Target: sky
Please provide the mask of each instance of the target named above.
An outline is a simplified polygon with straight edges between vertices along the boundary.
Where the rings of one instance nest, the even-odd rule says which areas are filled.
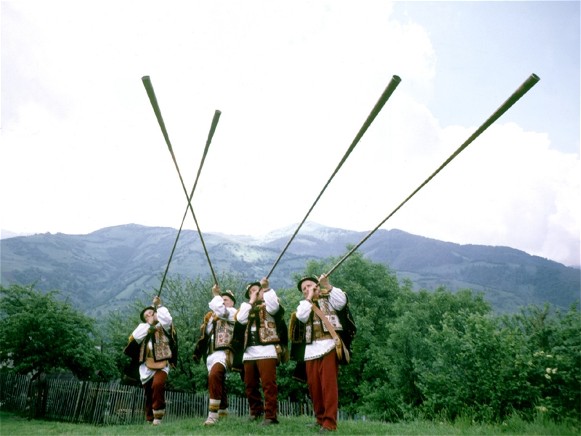
[[[540,77],[539,82],[380,227],[456,243],[507,246],[569,265],[580,266],[580,1],[453,1],[449,2],[312,0],[275,1],[261,0],[166,1],[134,0],[7,0],[1,2],[1,144],[0,151],[1,227],[4,232],[86,234],[102,228],[130,223],[178,228],[188,202],[141,79],[150,76],[185,186],[190,192],[199,170],[200,176],[192,202],[201,232],[260,236],[301,222],[326,183],[331,182],[307,219],[325,226],[368,232],[381,223],[509,98],[532,73]],[[332,180],[330,178],[393,75],[402,78],[400,84]],[[203,165],[202,157],[214,111],[222,113]],[[197,229],[191,215],[183,227]]]

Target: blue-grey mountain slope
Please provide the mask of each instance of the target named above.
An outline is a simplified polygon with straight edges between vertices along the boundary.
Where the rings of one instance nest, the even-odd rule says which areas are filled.
[[[5,286],[14,283],[25,285],[35,283],[37,288],[48,290],[57,289],[76,306],[88,313],[97,315],[116,307],[122,307],[143,296],[143,292],[158,289],[178,230],[170,228],[150,227],[131,224],[102,229],[86,235],[44,234],[1,239],[1,283]],[[565,310],[573,303],[580,304],[580,270],[510,248],[455,244],[413,235],[397,230],[379,230],[357,250],[372,261],[386,265],[401,279],[409,278],[417,289],[433,290],[441,285],[452,291],[468,288],[482,292],[497,312],[513,312],[526,305],[549,303]],[[246,281],[259,279],[268,273],[297,226],[291,226],[271,233],[262,238],[211,233],[205,234],[204,238],[214,269],[218,275],[225,272],[237,274]],[[271,275],[271,284],[277,288],[293,287],[294,276],[301,273],[309,260],[343,256],[350,246],[357,244],[367,233],[326,227],[306,222]],[[168,274],[191,278],[209,276],[210,272],[200,239],[195,231],[187,230],[182,233]]]

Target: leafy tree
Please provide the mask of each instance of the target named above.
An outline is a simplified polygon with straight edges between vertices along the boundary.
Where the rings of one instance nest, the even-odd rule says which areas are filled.
[[[33,286],[26,287],[18,285],[12,285],[6,288],[0,285],[0,361],[21,374],[31,374],[36,377],[41,374],[56,370],[69,370],[80,379],[94,378],[101,366],[106,366],[106,361],[98,350],[94,334],[94,321],[90,318],[72,308],[67,302],[57,301],[57,291],[45,293],[35,290]]]
[[[551,384],[549,388],[544,394],[544,398],[549,399],[551,411],[550,416],[556,420],[567,417],[581,420],[581,315],[577,305],[572,304],[568,312],[564,314],[558,312],[554,322],[558,327],[552,339],[549,352],[554,358],[553,364],[545,366],[545,379],[547,380],[547,368],[551,367]]]
[[[101,350],[107,361],[111,364],[103,370],[103,377],[107,380],[115,380],[123,377],[123,369],[129,364],[130,358],[123,353],[123,351],[128,342],[128,337],[138,323],[138,308],[136,304],[135,311],[137,315],[135,319],[118,310],[113,310],[97,321],[98,328],[97,333],[98,339],[101,346]]]
[[[522,309],[520,313],[503,317],[504,325],[523,335],[526,341],[527,349],[527,354],[518,369],[527,377],[527,383],[534,388],[534,395],[529,401],[535,406],[533,410],[558,421],[566,418],[581,419],[581,334],[581,315],[576,304],[572,304],[568,312],[554,311],[548,304],[542,307],[532,306]]]
[[[403,294],[397,303],[397,315],[396,320],[391,329],[392,333],[389,338],[388,347],[393,350],[392,361],[396,366],[391,366],[393,380],[402,391],[404,401],[413,406],[420,406],[424,400],[424,395],[418,385],[421,370],[417,363],[433,359],[429,347],[430,343],[427,338],[432,331],[441,331],[444,327],[444,320],[448,318],[450,322],[460,330],[463,325],[463,320],[456,316],[459,312],[485,314],[490,312],[490,306],[479,296],[474,296],[470,290],[464,290],[453,294],[441,287],[434,292],[421,291],[417,293],[410,292]]]
[[[427,358],[416,363],[419,375],[418,385],[425,399],[420,409],[431,418],[442,416],[452,420],[460,416],[469,416],[473,419],[486,422],[503,420],[517,410],[531,406],[532,388],[527,382],[526,376],[516,364],[526,356],[526,345],[521,335],[515,335],[513,331],[499,328],[498,319],[489,315],[460,310],[456,313],[447,313],[443,317],[440,329],[431,328],[425,338]]]
[[[453,294],[441,288],[433,292],[422,291],[413,293],[410,281],[405,280],[399,288],[390,309],[379,300],[376,304],[384,310],[377,315],[371,330],[374,335],[367,346],[368,360],[362,370],[363,380],[360,384],[361,400],[360,410],[373,418],[391,421],[414,418],[427,397],[420,384],[423,369],[420,363],[431,360],[432,356],[430,342],[426,339],[431,331],[441,331],[443,327],[443,319],[448,314],[455,314],[462,310],[472,313],[489,313],[490,306],[479,296],[475,296],[468,290]],[[458,320],[454,320],[457,324],[461,324]]]
[[[428,353],[426,359],[416,362],[419,373],[419,387],[424,397],[421,410],[429,416],[443,415],[451,419],[464,414],[481,421],[500,421],[517,412],[530,419],[540,413],[558,421],[566,417],[580,419],[579,409],[581,378],[581,341],[579,335],[581,319],[575,306],[564,316],[558,312],[553,313],[547,305],[543,308],[533,306],[522,310],[520,314],[500,318],[463,310],[443,316],[441,329],[431,328],[425,337],[425,342]]]

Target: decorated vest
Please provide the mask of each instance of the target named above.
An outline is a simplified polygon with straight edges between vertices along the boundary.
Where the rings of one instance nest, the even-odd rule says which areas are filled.
[[[232,322],[218,318],[213,319],[213,327],[212,336],[214,340],[210,342],[210,353],[214,350],[230,349],[232,344],[234,329],[234,322]]]
[[[305,342],[309,344],[318,339],[331,339],[332,337],[325,324],[313,310],[308,321],[305,326]],[[337,332],[340,332],[344,329],[337,313],[328,301],[328,293],[320,296],[319,300],[316,303],[330,323]]]
[[[275,317],[267,312],[265,304],[261,302],[253,305],[252,309],[250,311],[247,325],[245,331],[244,344],[244,348],[254,345],[262,345],[277,344],[281,342],[281,340],[277,326],[277,319],[280,319],[282,314],[284,311],[282,307],[280,307],[275,320]],[[255,330],[251,329],[255,326]]]
[[[139,362],[141,363],[145,361],[147,357],[152,357],[157,362],[172,359],[172,348],[170,345],[170,339],[159,322],[155,327],[155,332],[147,335],[140,345],[139,358]],[[151,340],[154,349],[149,349],[148,343]]]
[[[162,327],[159,323],[156,329],[155,334],[146,336],[140,345],[131,334],[127,345],[123,351],[130,359],[127,363],[123,364],[122,370],[123,374],[122,381],[123,384],[140,385],[139,365],[146,360],[148,352],[148,342],[153,335],[153,345],[154,349],[151,353],[154,360],[162,362],[168,359],[170,366],[177,366],[178,352],[178,338],[177,333],[173,324],[171,325],[169,337]],[[152,355],[157,354],[157,359]],[[161,336],[158,341],[159,334]]]
[[[194,351],[194,361],[198,362],[202,359],[206,360],[207,356],[218,350],[231,350],[234,334],[234,323],[220,318],[214,315],[213,312],[208,312],[205,316],[202,324],[200,327],[200,335]],[[210,321],[212,321],[212,330],[208,335],[207,331],[207,326]]]

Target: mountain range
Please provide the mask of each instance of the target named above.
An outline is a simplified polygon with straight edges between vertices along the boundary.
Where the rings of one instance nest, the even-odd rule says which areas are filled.
[[[113,307],[123,307],[143,296],[142,291],[158,288],[177,234],[177,229],[129,224],[104,228],[85,235],[53,234],[48,233],[14,237],[0,240],[1,283],[4,287],[13,284],[28,285],[34,283],[36,288],[44,291],[59,290],[74,306],[87,313],[96,316],[106,312]],[[565,310],[580,301],[580,270],[512,248],[477,245],[461,245],[410,234],[396,229],[385,230],[379,229],[357,249],[367,259],[387,266],[401,280],[410,279],[415,289],[433,290],[442,285],[452,292],[467,288],[483,293],[496,312],[515,312],[526,305],[541,305],[547,303]],[[267,275],[295,230],[296,225],[272,232],[261,238],[214,233],[204,234],[204,242],[216,273],[228,272],[238,274],[247,281],[253,281]],[[307,221],[293,240],[269,277],[275,289],[294,287],[293,276],[304,271],[308,261],[343,256],[353,246],[360,242],[369,233],[332,228]],[[191,229],[181,233],[168,274],[192,278],[211,275],[199,235]]]

